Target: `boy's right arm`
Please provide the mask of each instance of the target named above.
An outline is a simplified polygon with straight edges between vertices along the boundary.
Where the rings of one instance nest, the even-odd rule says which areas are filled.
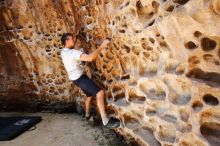
[[[92,61],[96,58],[103,48],[106,48],[108,43],[109,43],[109,40],[104,40],[102,44],[97,48],[99,49],[97,49],[93,52],[89,54],[84,54],[86,53],[81,54],[80,59],[82,61],[87,61],[91,62]]]

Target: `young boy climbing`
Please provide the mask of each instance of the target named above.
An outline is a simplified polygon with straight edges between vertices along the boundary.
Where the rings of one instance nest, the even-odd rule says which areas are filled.
[[[85,74],[83,74],[83,70],[80,66],[80,62],[83,61],[88,61],[90,62],[94,60],[98,55],[101,51],[102,49],[107,48],[107,44],[109,43],[109,40],[104,40],[100,46],[93,52],[89,54],[86,54],[74,48],[76,41],[76,37],[75,37],[70,33],[64,33],[61,38],[62,45],[64,45],[64,47],[61,51],[61,53],[62,61],[64,65],[68,75],[69,79],[73,81],[73,83],[82,89],[87,96],[85,103],[86,110],[86,118],[90,117],[91,112],[90,111],[91,102],[92,98],[96,97],[97,103],[98,108],[100,113],[103,125],[109,128],[116,128],[120,126],[120,122],[111,118],[108,118],[105,107],[105,97],[104,90],[102,89],[92,80]]]

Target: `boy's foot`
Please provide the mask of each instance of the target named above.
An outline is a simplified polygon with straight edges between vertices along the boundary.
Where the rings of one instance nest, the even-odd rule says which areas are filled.
[[[104,125],[104,127],[112,129],[110,128],[118,128],[120,125],[120,120],[119,120],[115,118],[113,118],[111,117],[106,125]]]
[[[85,117],[87,121],[88,120],[91,118],[92,114],[90,112],[88,115],[87,113]]]
[[[91,109],[89,113],[85,115],[86,119],[89,120],[95,112],[95,110],[92,106]]]

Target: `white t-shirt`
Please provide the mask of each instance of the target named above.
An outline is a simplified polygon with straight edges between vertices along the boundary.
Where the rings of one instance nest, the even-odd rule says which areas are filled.
[[[82,54],[84,53],[78,50],[66,48],[63,48],[61,51],[61,53],[62,61],[68,74],[68,78],[71,80],[77,80],[83,73],[83,69],[80,64],[81,64],[80,57],[81,53]]]

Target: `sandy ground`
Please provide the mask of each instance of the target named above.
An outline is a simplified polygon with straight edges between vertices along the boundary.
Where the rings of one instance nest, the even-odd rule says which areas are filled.
[[[126,146],[126,144],[120,139],[118,137],[114,132],[108,129],[104,129],[100,126],[95,126],[92,120],[87,121],[80,116],[76,114],[72,113],[66,114],[42,113],[0,113],[0,116],[18,116],[31,115],[42,116],[42,121],[36,125],[36,129],[31,131],[31,130],[27,131],[13,140],[9,141],[0,141],[0,146],[101,146],[99,145],[106,146]]]

